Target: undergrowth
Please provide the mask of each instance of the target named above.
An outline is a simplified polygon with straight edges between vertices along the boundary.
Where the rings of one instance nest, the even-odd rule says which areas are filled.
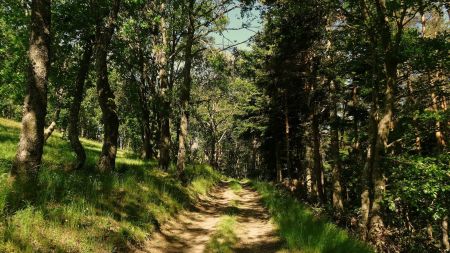
[[[262,196],[263,203],[267,207],[279,229],[279,234],[286,243],[290,252],[315,253],[357,253],[374,252],[369,246],[349,236],[347,232],[323,218],[317,216],[307,207],[288,194],[265,182],[253,182],[253,186]]]
[[[66,141],[59,132],[54,133],[45,145],[43,163],[39,176],[36,198],[33,204],[14,201],[14,196],[21,189],[15,189],[9,182],[9,173],[18,143],[21,124],[0,118],[0,252],[122,252],[141,245],[155,228],[182,209],[190,207],[200,194],[204,194],[221,178],[212,168],[202,165],[188,166],[187,172],[189,183],[186,188],[174,177],[174,173],[157,170],[155,161],[143,161],[122,150],[118,152],[116,171],[100,175],[94,170],[97,157],[101,149],[101,144],[91,140],[81,139],[88,157],[84,171],[75,171],[69,170],[75,162],[75,157]]]

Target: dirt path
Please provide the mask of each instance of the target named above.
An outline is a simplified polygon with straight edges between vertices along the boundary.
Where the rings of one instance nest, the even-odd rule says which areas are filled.
[[[161,253],[196,253],[215,252],[207,248],[212,236],[217,230],[217,226],[221,219],[225,215],[232,213],[236,221],[234,234],[238,239],[236,244],[232,246],[231,252],[256,252],[260,253],[281,252],[281,242],[278,237],[276,229],[270,221],[270,216],[260,203],[260,198],[256,192],[245,186],[239,191],[235,192],[229,188],[228,184],[223,183],[207,197],[203,197],[195,211],[184,212],[175,219],[163,225],[160,232],[155,232],[152,237],[145,246],[145,250],[140,252]]]

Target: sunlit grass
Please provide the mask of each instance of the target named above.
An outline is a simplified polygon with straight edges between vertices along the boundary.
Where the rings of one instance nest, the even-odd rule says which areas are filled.
[[[91,140],[81,139],[87,154],[85,169],[81,171],[71,170],[75,161],[75,157],[66,139],[58,132],[53,133],[44,148],[43,166],[39,175],[39,185],[37,189],[37,198],[33,204],[14,202],[12,196],[21,189],[15,189],[10,184],[9,173],[16,150],[20,132],[20,123],[0,118],[0,252],[126,252],[129,246],[138,247],[142,244],[155,228],[184,208],[190,207],[200,194],[206,193],[220,178],[219,174],[206,165],[188,166],[189,185],[185,188],[172,174],[155,169],[156,162],[137,159],[123,149],[118,152],[116,170],[110,173],[100,174],[95,172],[95,167],[102,144]]]
[[[217,253],[230,253],[234,252],[232,247],[238,242],[238,238],[235,232],[237,222],[234,216],[225,215],[221,217],[216,230],[209,241],[206,247],[206,252]]]
[[[240,193],[238,192],[242,191],[242,186],[239,181],[238,181],[234,179],[233,179],[229,181],[229,186],[233,191],[235,193]]]
[[[275,188],[274,186],[264,182],[254,182],[253,186],[262,196],[263,202],[268,209],[279,229],[279,234],[286,242],[290,252],[315,253],[357,253],[374,252],[369,246],[349,236],[347,232],[323,218],[315,216],[309,208],[299,202],[291,196]]]

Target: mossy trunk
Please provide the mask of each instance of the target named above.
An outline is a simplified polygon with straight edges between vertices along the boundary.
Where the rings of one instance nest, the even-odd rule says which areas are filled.
[[[30,63],[28,71],[27,91],[24,102],[22,124],[20,139],[16,155],[11,172],[17,183],[25,187],[23,199],[34,194],[32,189],[36,183],[37,177],[43,154],[45,119],[47,111],[47,94],[48,76],[50,65],[50,48],[51,0],[32,0],[31,5],[31,30],[28,55]]]

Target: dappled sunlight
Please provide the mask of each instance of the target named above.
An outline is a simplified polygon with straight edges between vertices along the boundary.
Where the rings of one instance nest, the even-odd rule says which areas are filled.
[[[97,174],[94,169],[101,145],[97,142],[82,140],[83,145],[88,146],[86,170],[74,171],[69,167],[75,158],[67,142],[59,132],[54,131],[44,148],[44,162],[38,178],[39,186],[36,194],[37,198],[33,204],[24,203],[8,197],[20,190],[10,186],[8,182],[10,168],[17,146],[20,130],[15,123],[0,118],[0,165],[1,173],[0,207],[3,214],[7,214],[10,219],[0,222],[0,236],[4,242],[0,247],[0,252],[26,252],[37,251],[46,252],[50,249],[59,252],[110,252],[114,250],[126,251],[143,243],[151,233],[163,223],[185,208],[191,208],[199,195],[211,188],[220,177],[206,166],[189,166],[190,183],[187,188],[181,185],[173,174],[154,169],[157,163],[153,161],[141,161],[124,150],[118,152],[116,172]],[[201,189],[192,185],[203,185]]]

